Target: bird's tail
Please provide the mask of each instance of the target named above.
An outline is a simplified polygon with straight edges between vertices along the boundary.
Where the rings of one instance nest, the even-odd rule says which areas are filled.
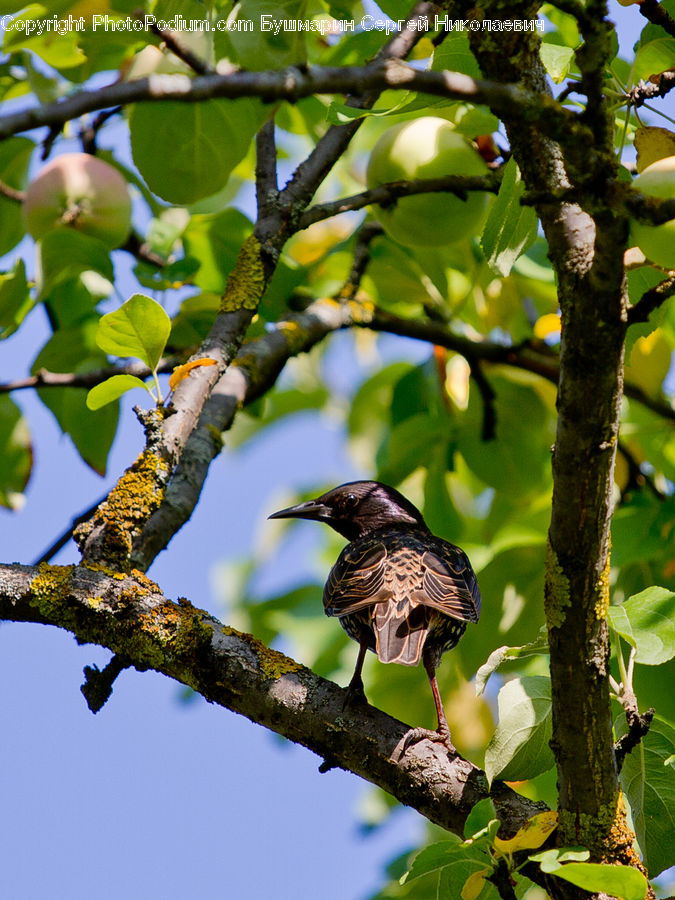
[[[412,606],[407,599],[398,603],[390,602],[377,603],[374,607],[372,623],[375,636],[378,659],[384,663],[393,662],[410,666],[419,664],[428,630],[428,610],[422,605]]]

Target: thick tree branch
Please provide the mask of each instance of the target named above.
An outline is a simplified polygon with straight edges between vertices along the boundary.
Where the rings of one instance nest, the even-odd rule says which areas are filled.
[[[0,140],[19,133],[41,127],[59,128],[69,121],[90,112],[141,102],[173,101],[191,103],[217,98],[261,97],[268,102],[283,100],[293,102],[317,94],[360,94],[390,90],[410,90],[454,100],[466,100],[476,104],[488,104],[501,115],[536,124],[541,131],[555,136],[565,134],[581,139],[588,134],[576,114],[562,107],[553,99],[511,84],[477,79],[456,72],[419,70],[398,60],[387,59],[364,66],[340,67],[311,67],[306,70],[291,67],[281,70],[204,75],[193,78],[178,74],[151,75],[147,78],[115,83],[95,91],[83,90],[57,102],[0,117]]]
[[[590,130],[587,143],[539,130],[507,112],[501,117],[528,191],[556,194],[580,188],[579,202],[567,201],[538,205],[537,211],[548,242],[549,255],[557,275],[562,324],[557,434],[553,460],[554,484],[546,579],[546,612],[550,646],[554,739],[552,743],[558,771],[560,842],[587,845],[594,858],[620,858],[632,841],[619,811],[619,785],[612,755],[611,714],[609,691],[609,646],[605,614],[608,602],[609,536],[614,457],[618,434],[627,303],[622,258],[627,236],[627,218],[611,211],[618,173],[612,140],[614,119],[603,94],[598,74],[612,51],[611,32],[601,0],[591,0],[582,19],[585,41],[576,54],[589,104],[582,118]],[[496,55],[491,39],[479,31],[469,34],[472,47],[487,78],[503,78],[544,94],[548,89],[535,35],[511,35]],[[508,15],[528,17],[532,6],[526,2],[509,6]]]
[[[56,625],[73,633],[80,643],[93,643],[107,647],[121,657],[120,664],[158,671],[194,689],[208,700],[239,713],[377,785],[439,825],[460,835],[471,806],[489,795],[484,773],[465,759],[451,758],[444,747],[423,740],[401,757],[402,743],[410,728],[373,707],[345,708],[345,690],[246,634],[238,633],[183,599],[176,603],[163,596],[159,588],[140,573],[122,578],[84,567],[35,567],[0,565],[0,619]],[[495,782],[490,793],[506,834],[511,834],[544,806],[514,793],[502,783]]]

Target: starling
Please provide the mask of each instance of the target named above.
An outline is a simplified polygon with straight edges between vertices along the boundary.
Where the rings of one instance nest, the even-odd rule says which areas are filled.
[[[419,511],[401,494],[390,486],[372,481],[358,481],[341,485],[313,500],[273,513],[269,518],[303,518],[326,522],[350,542],[341,552],[328,577],[323,594],[325,613],[337,617],[348,635],[360,645],[355,671],[349,686],[348,698],[365,700],[361,674],[366,650],[376,651],[380,662],[417,665],[421,658],[429,679],[438,717],[438,731],[415,728],[407,736],[404,749],[422,738],[442,742],[455,754],[435,675],[443,653],[456,645],[466,629],[466,622],[478,622],[481,600],[477,580],[468,558],[460,548],[432,534]]]

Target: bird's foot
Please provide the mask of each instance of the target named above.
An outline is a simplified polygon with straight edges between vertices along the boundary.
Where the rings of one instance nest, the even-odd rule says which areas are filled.
[[[351,681],[347,689],[343,705],[343,709],[364,706],[368,704],[364,689],[363,682],[360,679]]]
[[[409,731],[403,740],[400,751],[397,759],[401,759],[411,747],[425,739],[435,743],[442,743],[452,756],[459,756],[458,752],[452,743],[450,733],[448,729],[440,728],[436,731],[423,728],[414,728]]]

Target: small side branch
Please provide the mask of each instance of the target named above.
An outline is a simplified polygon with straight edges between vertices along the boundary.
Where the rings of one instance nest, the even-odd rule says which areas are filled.
[[[206,75],[213,72],[212,67],[203,59],[195,54],[187,47],[182,42],[177,34],[171,31],[162,29],[153,22],[150,22],[150,29],[156,36],[160,38],[165,45],[172,53],[186,64],[198,75]]]
[[[277,175],[277,156],[274,119],[270,119],[263,126],[256,137],[256,188],[257,216],[258,220],[266,218],[276,207],[279,193]]]
[[[626,720],[628,725],[628,732],[613,744],[617,769],[620,773],[626,755],[632,751],[648,733],[655,711],[652,707],[643,714],[639,714],[636,703],[625,707]]]
[[[675,275],[664,280],[654,287],[644,293],[640,299],[634,306],[629,309],[627,314],[629,326],[638,323],[647,322],[652,312],[659,307],[669,298],[675,294]]]
[[[675,38],[675,20],[664,8],[657,0],[642,0],[638,5],[640,13],[652,23],[661,27],[671,36]]]
[[[84,670],[85,680],[80,689],[92,713],[96,714],[105,704],[112,693],[114,681],[121,672],[131,664],[121,656],[115,653],[104,670],[99,670],[97,666],[86,666]]]
[[[627,102],[634,107],[639,107],[649,100],[661,98],[667,95],[675,86],[675,71],[670,71],[664,72],[652,77],[648,82],[641,81],[627,92],[626,97]]]
[[[417,179],[387,183],[351,196],[313,206],[304,213],[299,222],[299,228],[303,229],[316,222],[349,211],[356,211],[372,204],[388,206],[401,197],[417,194],[436,192],[451,192],[465,200],[467,192],[478,191],[497,193],[499,189],[500,178],[497,172],[484,176],[447,176],[429,179]]]

